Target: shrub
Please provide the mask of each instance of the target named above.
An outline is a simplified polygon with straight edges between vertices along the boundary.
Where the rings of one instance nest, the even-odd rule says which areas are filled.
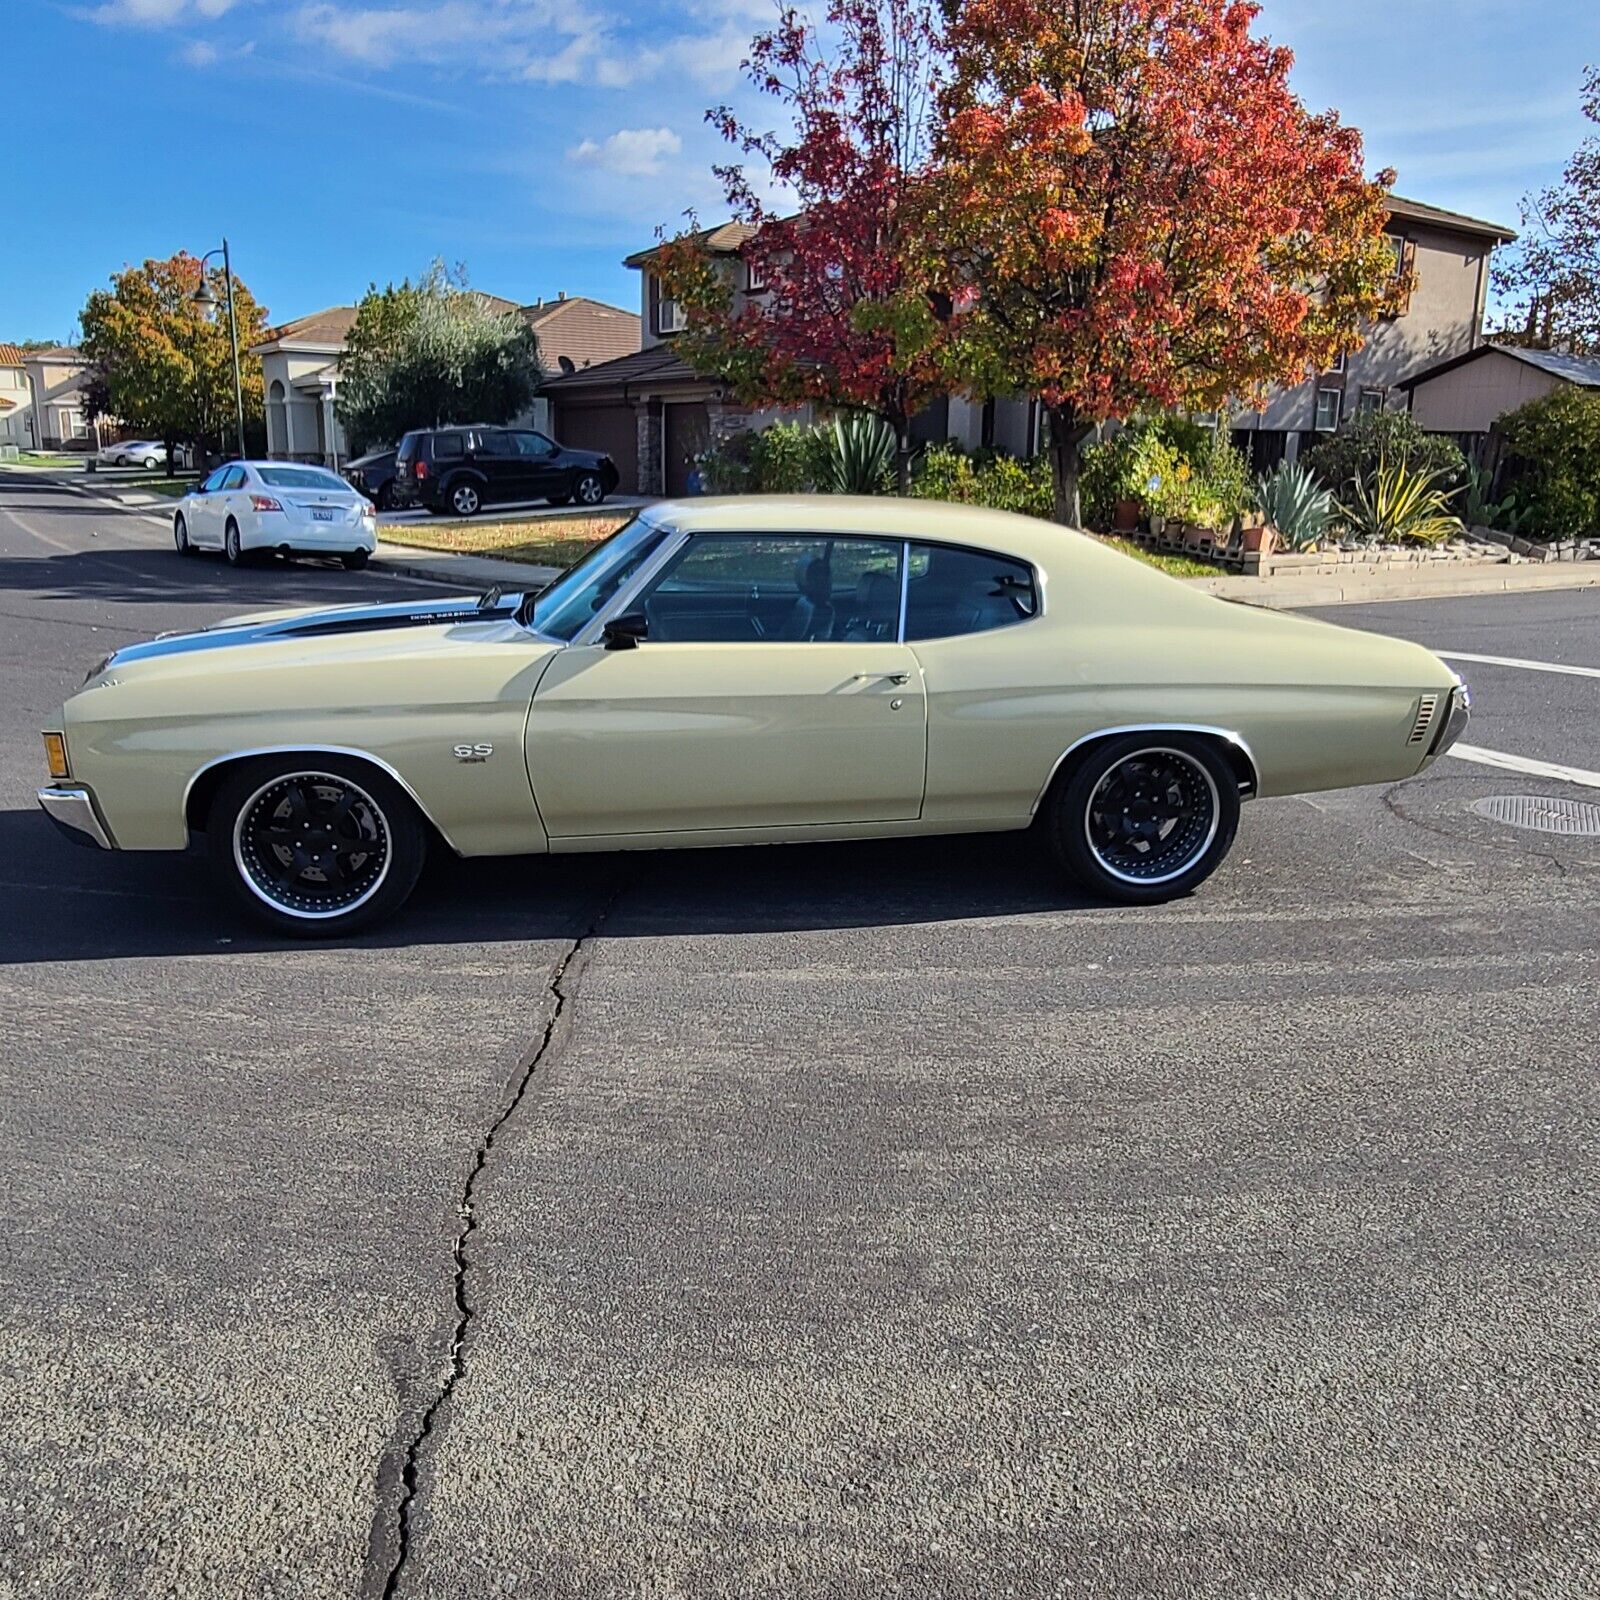
[[[1156,509],[1163,491],[1169,489],[1178,471],[1179,457],[1154,428],[1136,423],[1084,451],[1080,492],[1083,514],[1089,525],[1102,528],[1111,526],[1118,501],[1135,500],[1147,511]]]
[[[1336,433],[1315,445],[1303,459],[1324,486],[1337,494],[1348,492],[1354,483],[1371,483],[1381,464],[1436,476],[1447,491],[1453,491],[1465,480],[1467,463],[1459,448],[1449,438],[1424,432],[1409,412],[1375,411],[1358,414]]]
[[[910,491],[913,497],[971,504],[1048,519],[1053,508],[1053,489],[1048,460],[1042,456],[1026,463],[994,453],[981,463],[952,444],[930,445],[914,466]]]
[[[1327,535],[1334,513],[1333,498],[1303,463],[1281,462],[1273,471],[1259,480],[1257,488],[1259,506],[1291,550],[1303,550],[1318,543]]]
[[[797,493],[818,492],[827,488],[831,478],[830,457],[831,445],[830,430],[796,423],[774,423],[756,434],[752,450],[755,491],[763,493]]]
[[[1460,520],[1450,512],[1451,491],[1443,485],[1444,474],[1416,471],[1401,464],[1389,465],[1381,460],[1372,478],[1354,480],[1352,502],[1339,506],[1354,535],[1371,543],[1410,543],[1435,544],[1463,530]]]
[[[834,419],[828,442],[828,487],[835,493],[867,495],[891,492],[894,484],[897,443],[895,432],[878,416],[859,412]]]
[[[1507,449],[1507,480],[1511,485],[1522,531],[1540,537],[1557,538],[1600,531],[1600,393],[1565,386],[1508,414],[1497,424]]]

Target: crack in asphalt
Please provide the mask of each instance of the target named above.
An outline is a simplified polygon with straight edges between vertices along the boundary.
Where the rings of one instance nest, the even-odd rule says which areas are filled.
[[[406,1448],[401,1475],[402,1492],[397,1511],[398,1547],[382,1591],[383,1600],[395,1600],[411,1551],[413,1516],[418,1498],[421,1458],[441,1411],[465,1371],[465,1344],[476,1310],[467,1286],[473,1266],[469,1245],[479,1226],[476,1205],[476,1186],[485,1172],[497,1138],[528,1095],[540,1068],[549,1058],[557,1029],[574,998],[566,986],[568,978],[576,979],[589,945],[597,937],[622,890],[616,888],[585,931],[570,943],[553,969],[545,991],[553,1002],[541,1033],[519,1067],[510,1092],[478,1143],[456,1207],[459,1224],[452,1246],[454,1319],[449,1350],[449,1369],[439,1391],[423,1413],[417,1429]]]

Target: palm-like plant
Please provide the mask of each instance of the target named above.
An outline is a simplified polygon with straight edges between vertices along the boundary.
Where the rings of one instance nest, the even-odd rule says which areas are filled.
[[[1417,543],[1434,545],[1464,530],[1460,519],[1450,511],[1451,493],[1443,484],[1446,473],[1413,470],[1400,463],[1391,467],[1381,459],[1370,479],[1352,479],[1353,500],[1339,508],[1355,535],[1372,543]]]
[[[1259,478],[1257,485],[1258,502],[1268,521],[1275,527],[1286,546],[1292,550],[1304,550],[1318,544],[1327,533],[1335,510],[1332,494],[1320,485],[1312,472],[1302,463],[1281,462],[1271,473]]]
[[[834,418],[829,464],[829,475],[833,492],[844,494],[875,494],[884,492],[895,470],[896,434],[882,419],[865,412]]]

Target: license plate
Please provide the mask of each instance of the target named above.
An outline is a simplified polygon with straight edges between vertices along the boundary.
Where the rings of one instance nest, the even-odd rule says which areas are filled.
[[[315,507],[312,511],[313,520],[325,522],[332,522],[335,518],[335,512],[330,509],[317,509]]]

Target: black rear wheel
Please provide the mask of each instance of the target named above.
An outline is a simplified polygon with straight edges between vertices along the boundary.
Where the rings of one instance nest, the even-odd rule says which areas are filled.
[[[1058,780],[1047,802],[1046,824],[1057,859],[1085,888],[1105,898],[1135,904],[1154,904],[1186,895],[1212,874],[1230,849],[1237,830],[1240,806],[1238,777],[1227,758],[1209,741],[1192,735],[1156,733],[1124,735],[1093,747]]]
[[[214,873],[247,912],[274,931],[298,938],[337,937],[381,919],[399,908],[414,888],[426,854],[426,833],[415,805],[395,781],[361,762],[313,753],[301,757],[279,756],[249,762],[236,769],[220,787],[208,814],[208,848]]]
[[[367,566],[369,559],[369,553],[363,550],[344,553],[339,559],[346,570],[360,570]]]
[[[470,482],[461,482],[451,487],[448,497],[450,508],[456,514],[464,518],[474,516],[481,507],[482,499],[478,486]]]

